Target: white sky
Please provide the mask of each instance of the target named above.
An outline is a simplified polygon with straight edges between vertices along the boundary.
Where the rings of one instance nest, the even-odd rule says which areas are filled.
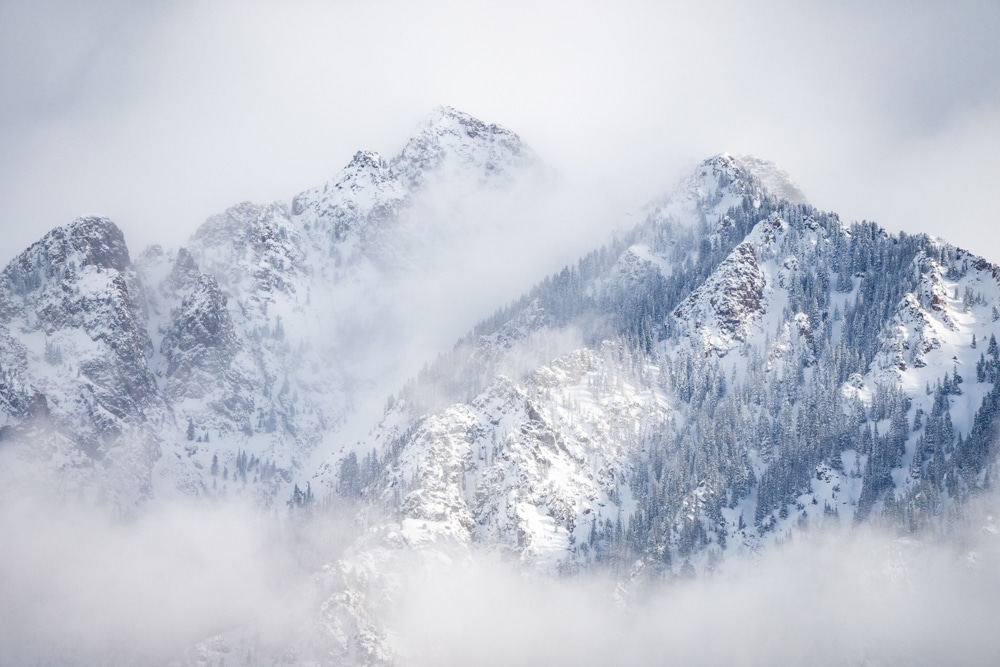
[[[850,219],[871,218],[890,229],[934,233],[1000,262],[997,204],[1000,179],[1000,2],[679,3],[512,0],[491,3],[374,1],[306,2],[65,2],[0,0],[0,264],[49,230],[87,212],[108,215],[123,228],[135,254],[147,243],[180,244],[205,218],[237,202],[284,199],[335,174],[359,148],[394,154],[420,119],[437,104],[449,104],[516,131],[583,193],[601,193],[608,210],[627,210],[667,190],[697,161],[717,152],[750,153],[773,160],[788,171],[814,204]]]

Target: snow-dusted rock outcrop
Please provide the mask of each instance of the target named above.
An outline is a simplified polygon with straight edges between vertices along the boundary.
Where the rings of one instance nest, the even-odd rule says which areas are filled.
[[[723,354],[735,343],[746,341],[751,326],[765,311],[765,277],[758,263],[753,246],[748,243],[741,243],[704,284],[674,310],[674,316],[690,326],[694,335],[701,343],[706,351],[717,351]]]
[[[0,276],[0,318],[9,342],[3,348],[4,402],[11,410],[3,415],[5,441],[22,442],[21,457],[43,468],[43,477],[60,488],[109,497],[124,509],[150,491],[150,469],[159,455],[154,428],[163,415],[161,399],[147,361],[153,348],[145,326],[143,290],[132,269],[123,234],[105,218],[82,218],[53,231],[13,260]]]

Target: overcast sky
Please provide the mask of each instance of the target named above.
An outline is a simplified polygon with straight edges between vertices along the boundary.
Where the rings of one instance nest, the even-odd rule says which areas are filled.
[[[668,190],[696,161],[718,152],[749,153],[773,160],[789,172],[813,204],[851,219],[870,218],[893,230],[934,233],[1000,262],[997,197],[1000,187],[1000,6],[999,2],[677,3],[651,2],[335,2],[63,2],[0,0],[0,262],[5,262],[50,229],[88,212],[108,215],[124,229],[134,253],[152,241],[178,245],[208,216],[242,200],[286,199],[336,173],[359,148],[394,154],[421,118],[435,105],[448,104],[519,132],[568,181],[625,210]]]

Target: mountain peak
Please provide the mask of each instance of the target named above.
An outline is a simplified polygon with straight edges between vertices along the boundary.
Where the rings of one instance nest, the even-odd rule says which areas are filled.
[[[124,270],[131,264],[123,233],[115,224],[106,217],[90,216],[78,218],[65,226],[52,230],[24,254],[30,253],[34,250],[44,252],[56,264],[60,264],[68,259],[71,255],[75,255],[80,265],[93,265],[120,270]]]
[[[122,272],[129,268],[131,263],[123,232],[107,218],[92,216],[78,218],[69,224],[54,229],[14,258],[0,274],[0,291],[22,295],[42,289],[46,279],[60,278],[68,272],[72,273],[81,268],[91,266],[99,270],[111,269]]]
[[[751,155],[733,155],[724,152],[706,159],[696,171],[702,179],[710,178],[722,187],[736,181],[745,181],[748,176],[756,180],[768,193],[796,204],[808,203],[805,196],[787,173],[773,162]]]
[[[692,210],[702,209],[703,213],[712,217],[723,213],[749,194],[755,202],[765,193],[796,204],[807,203],[801,192],[784,171],[769,161],[746,155],[736,156],[726,153],[721,153],[703,160],[670,196],[653,204],[661,216],[689,217]]]
[[[443,105],[434,108],[425,118],[423,122],[419,127],[423,130],[434,128],[462,128],[473,137],[482,132],[498,131],[513,134],[512,132],[495,124],[487,124],[479,119],[465,112],[450,106]]]
[[[424,119],[427,124],[451,120],[481,122],[470,114],[449,105],[438,105],[431,110]]]
[[[354,168],[357,169],[363,168],[379,170],[387,167],[386,163],[379,153],[371,151],[357,151],[348,165],[348,169]]]
[[[806,197],[787,173],[773,162],[750,155],[741,155],[733,157],[726,155],[732,162],[749,172],[760,181],[763,186],[772,194],[796,204],[803,204],[808,203]]]
[[[452,107],[442,106],[434,109],[425,119],[400,153],[392,161],[392,170],[411,190],[420,187],[430,173],[445,170],[468,170],[478,175],[481,182],[510,180],[514,169],[536,162],[533,153],[517,134],[497,124],[489,124]]]

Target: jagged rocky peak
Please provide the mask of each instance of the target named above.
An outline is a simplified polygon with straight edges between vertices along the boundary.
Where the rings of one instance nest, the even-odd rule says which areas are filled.
[[[151,348],[142,320],[143,297],[141,287],[132,270],[127,247],[121,230],[105,217],[79,218],[68,225],[53,230],[14,259],[0,276],[4,320],[20,319],[16,326],[23,331],[43,329],[49,337],[61,329],[81,328],[94,340],[104,341],[128,366],[143,362]]]
[[[423,230],[404,229],[408,211],[421,211],[410,216],[410,221],[428,213],[418,205],[461,198],[488,186],[508,187],[521,181],[525,174],[540,166],[533,153],[516,134],[495,124],[489,124],[449,107],[439,107],[426,118],[396,157],[387,162],[376,152],[358,151],[346,167],[325,183],[300,193],[292,201],[291,212],[309,247],[315,249],[324,265],[326,258],[333,258],[333,269],[319,268],[320,273],[336,273],[362,256],[391,264],[395,262],[385,258],[415,253],[414,242],[427,236],[427,225],[417,225]]]
[[[738,158],[722,152],[703,161],[668,194],[651,202],[643,209],[642,214],[648,220],[675,226],[674,234],[681,229],[689,229],[701,222],[708,223],[711,232],[730,233],[733,222],[729,215],[730,209],[742,207],[748,202],[756,209],[760,207],[762,199],[768,194],[781,199],[790,193],[794,194],[793,185],[784,186],[785,181],[776,176],[784,173],[772,164],[754,157],[743,156]]]
[[[82,265],[95,266],[123,271],[131,264],[123,233],[115,224],[105,217],[82,217],[65,226],[55,229],[28,250],[24,255],[31,255],[32,249],[43,246],[50,262],[57,265],[66,261],[75,261]]]
[[[690,190],[699,197],[706,200],[726,199],[727,195],[731,197],[751,194],[758,198],[763,192],[789,201],[794,204],[807,204],[805,197],[786,172],[772,162],[750,155],[733,156],[727,153],[720,153],[702,162],[685,184],[684,189]]]
[[[489,124],[451,107],[443,106],[433,111],[391,164],[393,173],[412,190],[420,187],[431,173],[451,168],[467,170],[477,175],[480,182],[507,182],[513,179],[515,169],[536,163],[535,155],[517,134],[499,125]]]
[[[750,173],[759,180],[763,187],[773,195],[787,200],[794,204],[804,204],[808,203],[806,198],[797,185],[785,171],[772,162],[752,155],[740,155],[731,158],[733,162]]]
[[[383,159],[379,153],[372,151],[357,151],[348,165],[347,169],[365,170],[371,173],[386,173],[388,176],[388,163]]]
[[[86,267],[124,271],[130,266],[129,253],[121,230],[107,218],[97,217],[85,217],[51,231],[11,261],[0,277],[4,293],[9,297],[15,294],[24,297],[38,289],[48,280],[74,274],[77,270]]]
[[[750,172],[739,164],[734,157],[726,153],[722,153],[711,157],[701,163],[685,185],[700,197],[704,199],[711,199],[722,195],[728,190],[732,190],[736,193],[742,194],[750,184],[752,177]]]
[[[175,312],[168,330],[161,345],[161,352],[168,361],[167,377],[172,380],[170,387],[173,393],[180,393],[187,396],[200,397],[204,393],[197,383],[190,382],[195,375],[203,374],[205,379],[211,379],[214,374],[224,373],[238,348],[238,341],[227,307],[227,300],[213,277],[206,275],[201,275],[193,291],[184,298],[180,308]]]
[[[359,230],[372,223],[376,224],[395,215],[403,205],[408,195],[405,187],[400,183],[383,158],[376,152],[358,151],[347,166],[325,184],[305,191],[293,198],[292,213],[298,218],[303,229],[324,235],[332,242],[343,242],[352,230]]]
[[[234,296],[250,288],[245,282],[248,275],[253,281],[253,289],[260,293],[269,293],[274,291],[295,292],[294,277],[306,270],[299,232],[291,220],[287,206],[279,202],[261,206],[246,201],[206,221],[191,239],[190,250],[202,270],[212,275]]]

